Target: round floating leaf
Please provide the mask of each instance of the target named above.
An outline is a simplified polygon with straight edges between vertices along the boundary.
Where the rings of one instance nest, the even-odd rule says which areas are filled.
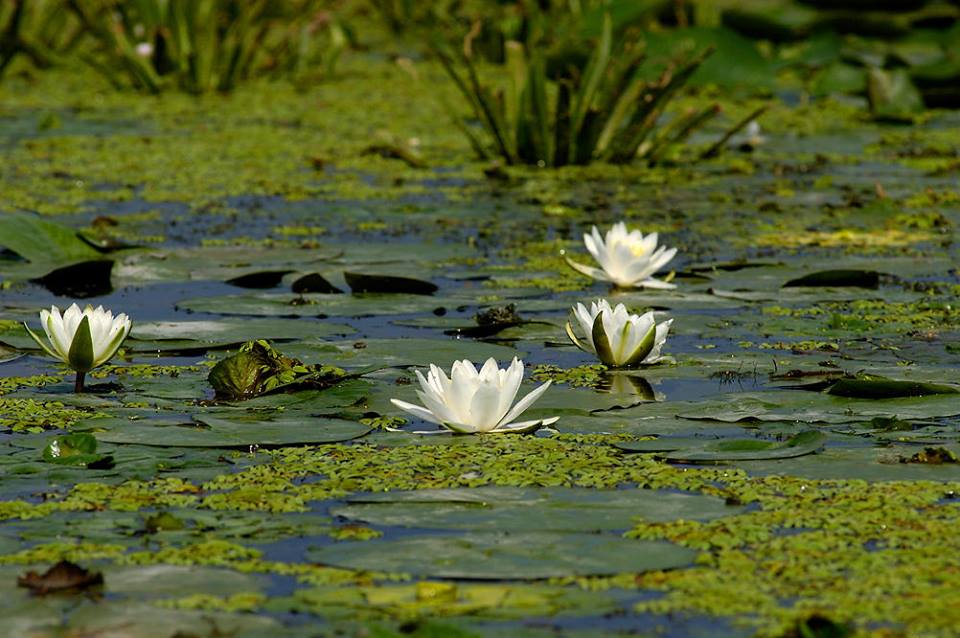
[[[351,440],[366,434],[372,429],[368,426],[348,420],[328,418],[295,417],[266,421],[239,421],[199,415],[195,418],[203,424],[168,421],[130,421],[122,419],[101,419],[86,422],[89,426],[104,429],[94,433],[100,442],[167,447],[246,448],[251,446],[272,447],[295,445],[336,443]]]
[[[346,324],[335,324],[322,321],[308,321],[278,318],[252,319],[236,319],[224,318],[206,320],[148,322],[134,324],[127,346],[139,351],[152,351],[168,349],[180,349],[192,342],[199,342],[212,345],[226,345],[246,342],[254,336],[259,339],[276,340],[319,338],[334,335],[347,335],[356,331]]]
[[[533,580],[555,577],[597,575],[679,568],[691,564],[697,555],[696,551],[664,542],[640,541],[599,534],[522,533],[508,534],[484,532],[459,536],[409,536],[398,539],[340,543],[308,551],[309,560],[322,564],[357,570],[407,573],[424,577],[484,580],[492,579]]]
[[[679,440],[679,447],[669,451],[663,457],[670,462],[715,463],[733,461],[781,459],[802,456],[816,452],[823,446],[827,438],[824,433],[808,430],[797,434],[785,441],[768,441],[757,439],[726,439],[704,445],[702,440],[697,440],[697,447],[687,447],[683,445],[693,440]],[[630,451],[653,451],[645,448],[651,442],[616,443],[619,448]],[[668,441],[660,445],[667,447]]]
[[[697,494],[638,489],[624,490],[602,490],[578,488],[538,488],[480,487],[455,489],[435,489],[367,494],[350,497],[346,506],[334,508],[331,514],[376,525],[446,529],[459,529],[522,532],[547,531],[591,532],[628,529],[640,518],[651,521],[668,521],[678,519],[705,520],[740,512],[716,497]]]
[[[433,363],[449,370],[450,365],[456,360],[467,359],[480,364],[490,356],[502,363],[509,362],[516,356],[523,356],[523,353],[509,347],[493,344],[448,338],[436,339],[419,339],[415,338],[395,339],[378,338],[341,342],[333,344],[340,350],[340,354],[329,359],[330,363],[352,368],[378,364],[384,366],[409,366],[413,365],[426,366]],[[296,355],[299,351],[291,347],[290,352]]]
[[[66,465],[86,466],[92,463],[96,463],[105,459],[104,455],[96,453],[97,447],[97,439],[88,433],[75,433],[57,437],[45,446],[42,455],[44,461]]]

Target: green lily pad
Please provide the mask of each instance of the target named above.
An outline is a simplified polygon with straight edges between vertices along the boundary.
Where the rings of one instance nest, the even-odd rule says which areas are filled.
[[[284,317],[348,316],[370,316],[432,312],[437,309],[455,307],[464,302],[422,295],[373,293],[355,294],[312,294],[296,295],[292,293],[261,293],[245,295],[234,295],[219,297],[206,297],[178,302],[177,307],[183,310],[228,315],[238,315]]]
[[[57,437],[45,446],[42,453],[43,460],[52,463],[56,463],[64,465],[83,466],[102,463],[108,456],[97,453],[97,439],[91,435],[84,433],[76,433]]]
[[[740,512],[719,498],[697,494],[636,489],[626,490],[596,490],[577,488],[536,488],[480,487],[456,489],[430,489],[411,491],[367,494],[350,497],[347,505],[334,508],[331,514],[376,525],[429,528],[516,532],[543,531],[588,532],[627,529],[639,518],[652,521],[666,521],[678,519],[705,520]]]
[[[885,70],[877,68],[871,68],[868,73],[868,95],[872,114],[876,119],[901,122],[909,122],[924,109],[923,99],[919,91],[913,83],[907,71],[903,69]]]
[[[825,434],[815,431],[806,431],[797,434],[782,442],[751,439],[724,440],[700,446],[671,451],[664,455],[666,461],[688,463],[718,463],[734,461],[764,460],[792,458],[814,453],[824,446],[827,438]],[[629,449],[624,445],[617,445],[625,449]]]
[[[4,213],[0,218],[0,246],[9,249],[28,261],[39,266],[46,266],[48,271],[51,267],[99,259],[100,254],[80,238],[75,230],[37,216],[25,213]]]
[[[323,321],[310,321],[283,319],[238,319],[224,318],[213,320],[169,321],[157,322],[139,322],[135,324],[126,345],[138,351],[147,351],[182,348],[190,342],[199,342],[212,345],[229,345],[246,342],[252,338],[270,340],[308,339],[351,334],[356,330],[345,324],[335,324]]]
[[[426,366],[432,363],[448,370],[455,360],[468,359],[478,365],[491,356],[502,363],[511,361],[515,357],[525,354],[507,346],[452,338],[430,339],[411,338],[405,339],[383,339],[379,338],[334,343],[340,354],[329,359],[331,363],[351,368],[374,365],[398,367],[415,366]],[[287,349],[291,354],[298,355],[297,349]]]
[[[309,560],[325,565],[369,571],[406,573],[426,577],[480,580],[532,580],[575,575],[597,575],[679,568],[691,564],[697,555],[696,551],[664,542],[636,541],[614,536],[591,534],[526,533],[508,534],[483,532],[460,536],[409,536],[394,540],[379,540],[341,543],[307,551]]]
[[[100,419],[83,422],[101,442],[163,447],[206,448],[223,448],[276,447],[295,445],[336,443],[350,440],[366,435],[372,428],[356,422],[341,419],[300,417],[248,422],[242,422],[199,414],[196,418],[199,423],[189,423],[167,420],[143,421],[131,421],[115,418]]]

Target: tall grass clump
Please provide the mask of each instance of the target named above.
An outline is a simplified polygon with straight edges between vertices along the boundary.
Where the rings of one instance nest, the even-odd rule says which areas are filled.
[[[720,112],[715,103],[674,118],[670,123],[661,126],[661,117],[670,102],[713,50],[708,48],[682,60],[673,60],[656,74],[646,69],[643,41],[627,32],[616,37],[609,14],[603,20],[602,32],[585,62],[577,62],[575,58],[550,57],[550,47],[515,41],[506,42],[506,60],[501,83],[494,85],[482,79],[468,34],[462,48],[435,44],[435,50],[442,65],[471,108],[471,118],[457,118],[460,127],[482,158],[501,157],[506,163],[546,166],[583,165],[595,161],[625,163],[640,159],[656,164],[671,146],[678,144]],[[566,50],[584,50],[589,43],[565,44]],[[471,125],[470,119],[480,123],[481,131]]]
[[[128,86],[154,93],[171,86],[192,93],[232,90],[239,82],[257,75],[282,75],[297,78],[314,70],[329,73],[347,42],[347,32],[330,13],[324,10],[322,0],[65,0],[96,43],[85,59],[116,85]]]
[[[64,8],[62,0],[0,0],[0,77],[4,74],[14,60],[20,56],[28,59],[35,67],[43,69],[57,64],[65,53],[74,48],[83,37],[83,28]]]

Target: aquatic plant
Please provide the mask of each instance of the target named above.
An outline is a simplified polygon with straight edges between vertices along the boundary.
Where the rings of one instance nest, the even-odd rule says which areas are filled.
[[[64,11],[61,0],[16,0],[12,2],[0,3],[0,77],[5,72],[14,59],[21,55],[29,59],[32,64],[40,68],[46,68],[55,64],[65,52],[77,44],[82,35],[82,30],[77,22],[69,13]]]
[[[623,303],[612,308],[607,300],[601,299],[592,303],[589,309],[580,302],[571,310],[585,336],[582,340],[577,337],[569,321],[565,324],[566,332],[572,343],[582,350],[596,355],[603,364],[610,367],[626,368],[656,363],[662,358],[661,351],[673,320],[657,323],[653,311],[640,315],[629,313]]]
[[[294,77],[318,66],[329,73],[346,44],[347,33],[331,14],[323,10],[321,0],[256,0],[249,2],[237,0],[139,0],[124,2],[118,0],[65,1],[99,45],[86,59],[115,85],[133,87],[155,93],[171,85],[192,93],[232,90],[238,82],[258,74],[280,74]]]
[[[436,365],[431,365],[427,377],[416,371],[422,389],[416,392],[426,407],[419,406],[396,399],[390,399],[394,405],[420,418],[461,434],[501,432],[529,432],[558,421],[559,417],[518,422],[513,422],[542,395],[550,385],[550,380],[536,388],[513,406],[513,402],[523,378],[524,366],[522,361],[515,358],[507,369],[501,370],[494,358],[488,358],[479,372],[472,362],[466,359],[454,362],[450,377]]]
[[[76,373],[75,392],[82,392],[86,373],[110,360],[114,356],[129,334],[132,323],[124,312],[114,317],[111,311],[99,306],[95,309],[88,304],[82,311],[77,304],[73,304],[63,313],[55,306],[40,312],[41,323],[49,341],[49,346],[42,340],[24,322],[24,326],[32,338],[46,353],[70,366]]]
[[[233,401],[247,399],[277,391],[296,391],[308,389],[324,389],[348,378],[344,370],[333,366],[318,364],[305,364],[297,359],[285,356],[264,339],[244,343],[236,353],[221,360],[211,370],[207,378],[215,391],[217,399]]]
[[[603,238],[594,225],[590,233],[584,235],[584,244],[601,268],[584,265],[574,261],[564,255],[567,264],[574,269],[596,280],[608,281],[619,287],[628,288],[634,287],[641,288],[670,289],[675,288],[674,284],[652,278],[652,275],[674,258],[677,248],[657,247],[658,233],[650,233],[645,236],[638,230],[628,231],[624,222],[615,223]]]
[[[540,46],[512,41],[506,42],[506,87],[495,87],[481,80],[469,34],[459,52],[438,44],[435,48],[438,59],[469,105],[490,141],[483,141],[462,117],[456,121],[481,158],[502,157],[507,163],[545,166],[582,165],[598,160],[624,164],[640,157],[655,164],[669,147],[681,142],[720,112],[716,104],[675,118],[669,125],[658,127],[665,107],[712,51],[708,48],[681,63],[671,64],[651,81],[641,71],[645,57],[642,42],[625,36],[615,45],[611,18],[605,17],[601,36],[587,62],[582,66],[571,60],[550,59]]]

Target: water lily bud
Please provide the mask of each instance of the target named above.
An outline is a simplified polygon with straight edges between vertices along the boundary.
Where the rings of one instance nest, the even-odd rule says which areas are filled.
[[[627,368],[656,363],[662,359],[661,351],[673,320],[657,323],[652,312],[639,315],[629,313],[622,303],[613,308],[606,300],[602,299],[592,303],[589,309],[579,302],[572,311],[584,335],[582,339],[577,337],[570,323],[566,323],[566,331],[572,343],[582,350],[595,354],[602,363],[610,367]]]
[[[38,345],[49,355],[65,363],[80,375],[84,374],[110,360],[116,353],[129,334],[132,323],[126,314],[122,313],[114,317],[111,311],[99,306],[95,309],[89,305],[82,310],[74,303],[63,313],[55,306],[40,312],[40,319],[49,343],[45,343],[24,323],[26,330]],[[82,376],[78,380],[78,389],[82,388]]]

